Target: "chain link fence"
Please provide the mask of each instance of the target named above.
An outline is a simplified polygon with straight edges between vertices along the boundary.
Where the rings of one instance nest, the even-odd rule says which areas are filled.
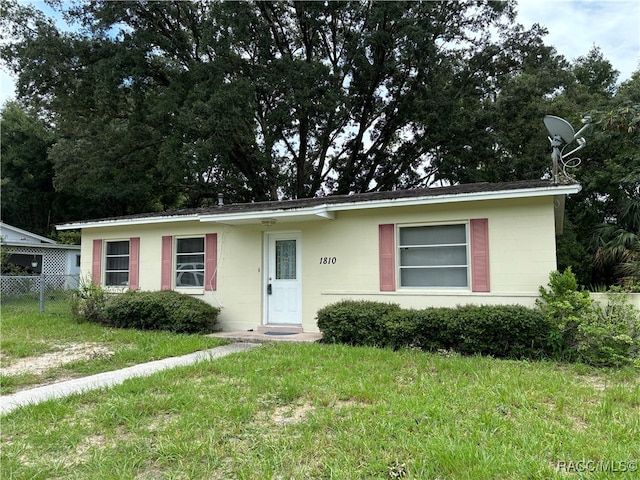
[[[36,308],[42,313],[69,313],[72,295],[78,289],[80,280],[78,275],[61,275],[44,274],[40,275],[0,275],[0,299],[3,307],[19,306],[31,309]]]

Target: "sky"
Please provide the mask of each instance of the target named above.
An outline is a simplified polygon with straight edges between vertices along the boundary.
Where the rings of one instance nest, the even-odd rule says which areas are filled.
[[[620,74],[618,82],[628,80],[633,72],[640,69],[640,1],[636,0],[519,0],[517,22],[528,28],[535,23],[545,26],[549,32],[545,39],[545,44],[556,48],[557,52],[570,61],[586,55],[594,45],[600,48],[604,56]],[[14,83],[12,77],[0,66],[0,106],[14,96]],[[42,1],[33,0],[28,2],[47,9]]]
[[[582,56],[586,56],[594,44],[600,48],[604,56],[620,74],[618,82],[630,79],[632,72],[640,70],[640,1],[636,0],[519,0],[517,21],[528,28],[535,23],[545,26],[549,32],[545,39],[545,44],[552,46],[569,61],[573,61]]]

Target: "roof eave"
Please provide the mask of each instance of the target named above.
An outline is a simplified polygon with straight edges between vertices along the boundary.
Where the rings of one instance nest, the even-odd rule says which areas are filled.
[[[170,215],[154,217],[143,217],[128,219],[120,219],[116,218],[84,222],[82,221],[56,225],[56,230],[73,230],[89,228],[117,226],[141,225],[162,223],[190,221],[197,221],[199,217],[198,213],[189,215]]]
[[[441,195],[427,195],[379,200],[372,200],[321,204],[310,207],[290,208],[275,208],[227,213],[198,213],[186,215],[170,215],[149,217],[110,219],[85,222],[75,222],[55,226],[59,230],[84,229],[102,227],[116,227],[190,221],[208,222],[234,225],[247,224],[256,224],[268,219],[285,222],[335,219],[335,212],[341,211],[408,206],[414,206],[462,202],[494,200],[551,196],[555,197],[578,193],[581,189],[580,184],[560,185],[549,184],[549,186],[484,192],[460,193]]]

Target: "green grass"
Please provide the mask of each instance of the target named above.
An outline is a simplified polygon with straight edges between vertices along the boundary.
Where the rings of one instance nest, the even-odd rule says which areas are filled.
[[[82,344],[89,343],[100,348],[95,355],[86,360],[79,360],[49,369],[37,374],[0,375],[0,393],[6,394],[37,384],[46,383],[118,369],[144,362],[185,354],[218,346],[226,342],[213,338],[196,335],[182,335],[165,332],[142,331],[107,328],[91,323],[78,323],[70,320],[68,304],[50,313],[38,314],[38,304],[12,303],[5,304],[3,301],[0,333],[1,367],[7,367],[22,359],[60,351],[73,344]]]
[[[640,460],[640,380],[636,369],[606,370],[547,362],[505,361],[488,358],[315,344],[265,344],[251,351],[134,380],[105,391],[93,392],[17,410],[2,418],[2,478],[131,479],[385,479],[390,478],[459,479],[638,478],[635,471],[570,473],[558,468],[558,462],[602,461],[600,470]]]

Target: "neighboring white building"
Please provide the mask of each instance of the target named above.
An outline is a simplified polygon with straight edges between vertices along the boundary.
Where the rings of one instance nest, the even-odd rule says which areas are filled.
[[[80,245],[59,244],[53,240],[4,223],[0,221],[0,244],[5,252],[9,255],[9,262],[24,269],[28,273],[35,275],[41,274],[73,277],[76,285],[80,270]],[[69,287],[69,282],[65,283]]]

